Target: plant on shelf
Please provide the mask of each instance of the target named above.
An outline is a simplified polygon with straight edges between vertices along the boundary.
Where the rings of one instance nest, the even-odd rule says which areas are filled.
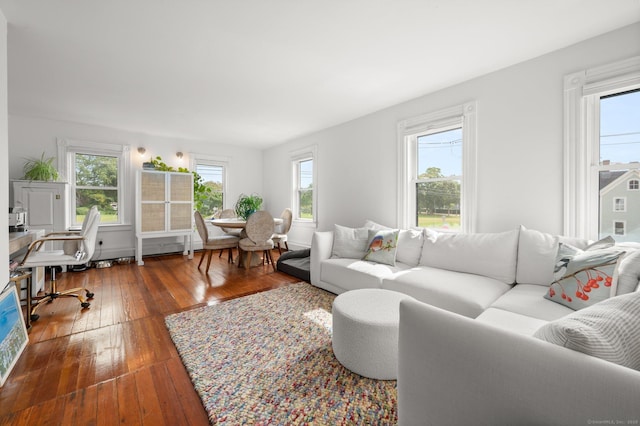
[[[43,152],[41,158],[28,158],[23,167],[24,175],[24,179],[32,181],[57,181],[59,176],[57,169],[53,165],[53,161],[56,157],[45,158],[45,153]]]
[[[187,168],[179,167],[177,170],[163,162],[160,156],[150,159],[149,163],[153,164],[153,170],[158,171],[192,173],[193,177],[194,205],[195,210],[201,211],[206,201],[211,195],[212,190],[209,186],[205,185],[204,180],[201,175],[200,175],[195,171],[190,172]]]
[[[235,211],[238,217],[247,220],[250,215],[255,212],[261,209],[263,200],[260,195],[256,194],[249,195],[241,194],[240,195],[235,205]]]

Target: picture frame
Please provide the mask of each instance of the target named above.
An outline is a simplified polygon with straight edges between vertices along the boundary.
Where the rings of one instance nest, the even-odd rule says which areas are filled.
[[[28,336],[16,287],[15,284],[6,288],[0,295],[0,387],[3,386],[6,380],[28,343]]]

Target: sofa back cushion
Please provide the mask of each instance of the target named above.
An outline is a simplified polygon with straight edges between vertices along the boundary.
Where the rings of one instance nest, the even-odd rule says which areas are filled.
[[[628,248],[627,254],[621,261],[618,272],[617,295],[626,294],[640,289],[638,288],[640,281],[640,249]]]
[[[480,275],[493,278],[508,284],[514,283],[516,276],[516,266],[519,230],[515,230],[497,233],[456,234],[438,233],[427,229],[427,237],[424,241],[420,265]]]
[[[554,270],[560,242],[582,250],[587,249],[591,241],[587,240],[553,235],[535,230],[528,229],[521,225],[518,246],[516,277],[516,282],[523,284],[534,284],[548,286],[554,281]]]
[[[399,232],[396,256],[396,261],[413,267],[418,265],[421,255],[423,243],[425,236],[424,229],[419,228],[417,229],[403,229]],[[382,225],[371,220],[367,220],[364,225],[365,228],[376,230],[381,230],[390,229],[392,228]]]

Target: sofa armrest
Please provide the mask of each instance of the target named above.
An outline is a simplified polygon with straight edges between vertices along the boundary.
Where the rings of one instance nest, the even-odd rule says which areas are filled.
[[[318,286],[320,282],[320,263],[324,260],[330,258],[332,250],[333,240],[333,231],[318,231],[313,234],[311,246],[310,271],[311,283]]]
[[[400,425],[521,424],[586,424],[605,421],[637,422],[640,418],[640,372],[530,337],[499,329],[447,311],[409,299],[400,303],[398,387],[398,412]]]

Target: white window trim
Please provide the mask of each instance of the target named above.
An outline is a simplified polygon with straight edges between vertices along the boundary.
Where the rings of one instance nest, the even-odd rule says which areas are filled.
[[[75,182],[71,182],[70,155],[77,152],[81,153],[100,154],[119,157],[120,161],[118,173],[118,189],[119,197],[118,201],[119,219],[119,223],[106,223],[99,226],[112,227],[132,224],[130,214],[131,189],[133,185],[130,179],[130,149],[129,145],[122,144],[70,139],[60,137],[57,141],[58,170],[61,176],[64,176],[71,186],[75,188]],[[69,198],[67,208],[71,218],[76,214],[73,210],[75,195],[72,194]]]
[[[626,210],[627,203],[626,202],[626,197],[614,197],[613,200],[613,212],[617,212],[622,213],[626,212],[627,208]],[[622,201],[622,209],[617,209],[617,201],[620,200]]]
[[[598,179],[596,167],[600,160],[594,155],[599,138],[599,123],[593,95],[620,92],[640,85],[640,56],[566,75],[564,79],[564,228],[564,235],[580,238],[598,239],[598,210],[599,194],[592,190]]]
[[[639,191],[640,189],[640,181],[637,179],[629,179],[627,182],[627,190],[630,191]],[[632,182],[636,182],[636,186],[639,186],[636,188],[631,188],[631,184]]]
[[[415,198],[411,195],[414,191],[411,187],[412,181],[417,178],[417,168],[415,155],[410,155],[417,142],[417,135],[427,133],[432,129],[463,125],[463,157],[461,195],[461,233],[475,233],[477,222],[477,146],[477,101],[471,101],[466,103],[441,110],[400,121],[397,126],[398,164],[398,188],[397,217],[398,227],[403,228],[414,226],[413,219],[415,212]]]
[[[613,228],[613,235],[625,236],[627,227],[626,220],[614,220],[612,230]],[[623,233],[621,234],[617,234],[616,231],[617,230],[616,225],[617,223],[621,223],[623,226]]]
[[[189,170],[196,171],[197,163],[223,167],[223,209],[235,208],[229,204],[228,195],[229,194],[228,190],[229,186],[228,177],[229,176],[228,171],[231,159],[223,156],[214,156],[203,154],[193,153],[189,153]]]
[[[316,228],[318,221],[318,185],[317,172],[318,168],[317,151],[317,144],[289,152],[291,167],[290,192],[291,205],[294,214],[293,223],[297,227],[301,227]],[[309,159],[313,160],[313,181],[312,208],[313,220],[305,220],[297,218],[299,210],[297,192],[297,185],[298,173],[297,166],[298,162]]]

